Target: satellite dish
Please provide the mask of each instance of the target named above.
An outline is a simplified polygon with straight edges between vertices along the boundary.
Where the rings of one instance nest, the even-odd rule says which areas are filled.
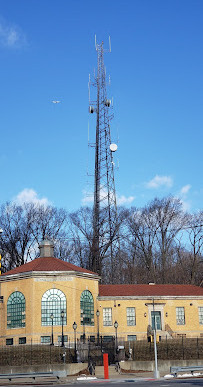
[[[110,149],[113,153],[114,152],[116,151],[118,147],[117,144],[112,143],[111,145],[110,143]]]
[[[95,110],[93,106],[89,106],[89,113],[92,113],[90,114],[94,113]]]

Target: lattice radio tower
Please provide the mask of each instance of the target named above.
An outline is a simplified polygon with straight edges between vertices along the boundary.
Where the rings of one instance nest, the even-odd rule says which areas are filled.
[[[95,46],[97,53],[97,72],[92,83],[96,88],[96,100],[91,100],[89,91],[89,113],[96,113],[96,130],[95,153],[94,186],[93,228],[92,261],[92,270],[96,272],[100,275],[102,274],[102,264],[103,260],[106,256],[111,267],[111,272],[114,273],[115,260],[118,253],[118,240],[116,192],[115,187],[113,154],[117,149],[117,145],[111,142],[110,122],[113,118],[112,101],[107,97],[106,76],[106,70],[104,64],[104,52],[111,52],[111,43],[109,37],[109,50],[104,50],[103,43],[97,44],[95,35]],[[89,78],[89,87],[91,82]]]

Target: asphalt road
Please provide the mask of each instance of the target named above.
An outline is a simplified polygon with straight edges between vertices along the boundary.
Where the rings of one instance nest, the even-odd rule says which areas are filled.
[[[96,387],[100,386],[101,387],[108,386],[109,384],[114,385],[128,386],[128,387],[133,384],[137,386],[136,387],[140,386],[142,387],[146,386],[159,387],[195,387],[195,386],[199,387],[203,387],[203,378],[199,379],[195,378],[197,379],[173,380],[158,380],[160,381],[149,380],[145,381],[129,379],[130,380],[118,380],[120,379],[104,382],[100,380],[96,382],[92,381],[84,382],[76,381],[76,382],[72,384],[66,384],[67,387],[75,386],[77,385],[81,387],[86,387],[89,383],[92,387]],[[58,387],[57,385],[53,387]]]
[[[69,382],[65,384],[61,383],[60,384],[65,387],[76,387],[76,385],[82,387],[86,387],[89,385],[92,387],[106,387],[111,384],[116,385],[121,385],[121,387],[129,387],[130,385],[134,385],[142,387],[180,387],[203,387],[203,378],[192,378],[188,379],[165,380],[162,379],[160,380],[150,380],[130,379],[120,380],[122,379],[109,380],[104,382],[103,380],[91,381],[90,380],[85,382],[81,381]],[[36,385],[40,386],[46,385],[46,387],[59,387],[59,384],[37,384],[30,384],[26,383],[26,387]],[[21,384],[9,384],[10,387],[15,386],[21,387],[25,387],[25,384],[19,385]],[[9,385],[5,384],[6,387]]]

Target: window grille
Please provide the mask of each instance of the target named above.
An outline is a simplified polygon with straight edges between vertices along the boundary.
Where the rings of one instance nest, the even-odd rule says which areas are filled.
[[[12,328],[16,328],[25,327],[25,299],[24,295],[20,292],[18,291],[14,291],[9,297],[7,303],[7,327],[8,329]]]
[[[185,325],[185,312],[184,307],[177,307],[176,310],[176,321],[177,325]]]
[[[52,324],[52,320],[50,317],[53,313],[53,325],[62,325],[61,313],[63,310],[64,314],[63,323],[65,326],[67,322],[66,300],[66,296],[65,295],[61,290],[57,289],[49,289],[43,294],[41,302],[41,325],[44,326],[51,326]]]
[[[130,326],[134,326],[136,325],[135,312],[135,308],[133,307],[128,307],[126,308],[127,320],[127,325]]]
[[[9,338],[7,339],[6,340],[6,345],[13,345],[13,338]]]
[[[199,324],[202,325],[203,325],[203,307],[199,307]]]
[[[64,343],[67,343],[68,341],[68,335],[63,335],[64,341]],[[60,336],[62,335],[58,336],[58,343],[61,344],[62,342],[62,336]]]
[[[103,308],[103,325],[106,326],[111,326],[112,324],[112,308]]]
[[[41,336],[41,344],[50,344],[51,342],[51,337],[49,336]]]
[[[19,344],[26,344],[26,337],[20,337],[19,340]]]
[[[93,297],[90,291],[86,290],[82,292],[80,300],[81,319],[81,325],[86,325],[93,326],[94,324],[94,302]]]
[[[137,340],[137,336],[135,335],[128,335],[127,338],[128,341],[136,341]]]

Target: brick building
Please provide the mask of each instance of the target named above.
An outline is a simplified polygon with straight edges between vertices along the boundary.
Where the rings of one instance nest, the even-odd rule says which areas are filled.
[[[0,278],[0,293],[2,300],[0,307],[0,344],[15,345],[33,342],[50,343],[53,337],[54,344],[61,343],[62,329],[65,343],[69,340],[73,343],[74,337],[73,323],[77,323],[76,335],[78,339],[85,336],[90,337],[92,341],[101,335],[107,340],[117,333],[118,339],[131,340],[147,339],[155,327],[159,338],[165,337],[172,338],[181,335],[188,337],[198,337],[203,336],[203,288],[190,285],[158,285],[154,284],[144,285],[131,284],[123,285],[101,285],[99,276],[95,273],[53,257],[53,244],[49,241],[43,241],[40,247],[40,257],[19,267],[13,269],[3,274]],[[113,326],[116,320],[118,327]]]

